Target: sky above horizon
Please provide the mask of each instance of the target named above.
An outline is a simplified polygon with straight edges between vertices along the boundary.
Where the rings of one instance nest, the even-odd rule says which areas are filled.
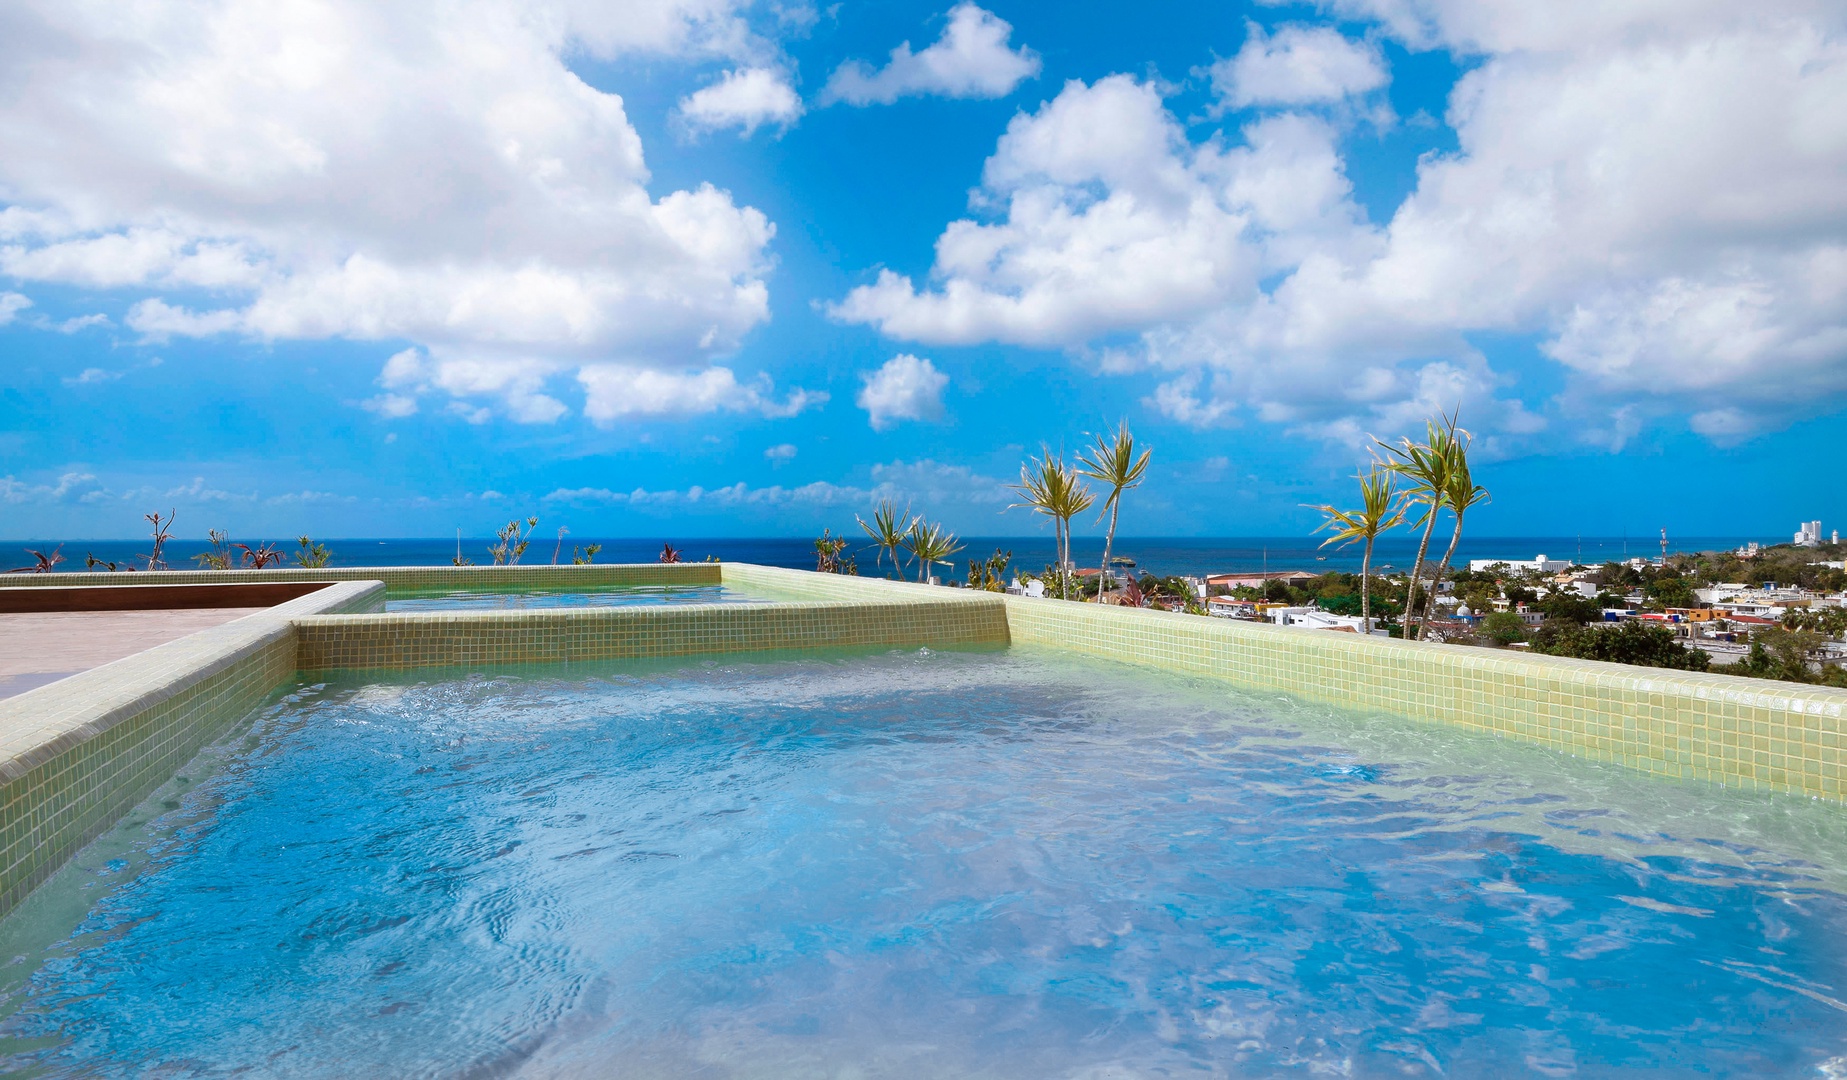
[[[141,535],[144,512],[177,510],[179,535],[479,536],[516,515],[585,535],[765,536],[839,531],[887,496],[977,536],[1034,532],[1007,486],[1041,446],[1070,453],[1123,418],[1155,453],[1149,481],[1124,502],[1128,535],[1297,535],[1318,522],[1305,503],[1350,502],[1372,438],[1416,434],[1428,416],[1458,408],[1493,503],[1472,512],[1471,532],[1490,535],[1720,534],[1785,539],[1798,522],[1847,512],[1847,102],[1847,6],[1821,0],[1330,0],[1324,3],[1011,4],[712,0],[206,3],[14,0],[0,18],[0,539]]]

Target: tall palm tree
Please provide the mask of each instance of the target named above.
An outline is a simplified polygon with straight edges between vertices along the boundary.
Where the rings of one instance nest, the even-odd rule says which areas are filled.
[[[1068,598],[1068,567],[1070,563],[1070,520],[1094,504],[1094,495],[1082,484],[1077,472],[1060,457],[1053,457],[1048,448],[1042,448],[1042,456],[1030,459],[1022,466],[1021,481],[1015,488],[1026,501],[1009,507],[1026,507],[1051,518],[1055,525],[1055,556],[1058,566],[1061,597]]]
[[[1361,476],[1361,509],[1341,510],[1330,504],[1313,507],[1323,513],[1326,519],[1319,529],[1332,529],[1334,533],[1320,545],[1338,544],[1343,547],[1360,539],[1365,543],[1361,573],[1362,619],[1367,633],[1371,634],[1369,583],[1371,554],[1377,537],[1404,522],[1405,512],[1399,500],[1394,473],[1376,465],[1367,475]]]
[[[912,528],[902,541],[904,545],[919,562],[919,583],[927,582],[931,565],[943,562],[963,549],[954,533],[948,532],[940,524],[926,523],[920,516],[913,521]]]
[[[1374,439],[1376,445],[1387,452],[1381,465],[1410,482],[1402,496],[1408,506],[1420,508],[1413,526],[1423,530],[1413,569],[1407,603],[1405,634],[1408,639],[1418,636],[1412,618],[1411,602],[1415,597],[1439,512],[1446,505],[1455,457],[1448,447],[1455,437],[1456,416],[1447,414],[1440,421],[1427,421],[1427,438],[1421,444],[1403,436],[1396,445]]]
[[[1491,501],[1488,490],[1473,483],[1467,456],[1471,437],[1469,432],[1452,426],[1452,435],[1444,450],[1451,456],[1449,482],[1445,492],[1445,504],[1455,519],[1452,536],[1444,556],[1437,564],[1431,587],[1426,599],[1423,623],[1427,626],[1434,613],[1436,590],[1458,546],[1465,513],[1473,507]]]
[[[879,504],[870,523],[856,515],[856,520],[880,553],[875,558],[875,565],[882,565],[882,559],[888,553],[893,560],[895,569],[902,580],[902,573],[899,552],[905,545],[905,539],[918,519],[912,515],[908,506],[900,513],[893,502],[886,500]]]
[[[1142,483],[1152,451],[1144,448],[1137,457],[1134,439],[1125,419],[1119,424],[1113,440],[1106,441],[1102,435],[1095,436],[1095,442],[1088,452],[1079,455],[1080,473],[1109,488],[1099,515],[1099,521],[1106,512],[1109,518],[1099,584],[1100,594],[1110,583],[1113,538],[1117,527],[1122,493]]]

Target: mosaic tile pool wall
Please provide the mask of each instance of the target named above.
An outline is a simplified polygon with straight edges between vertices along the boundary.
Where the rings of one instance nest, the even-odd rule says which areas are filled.
[[[1732,676],[1681,672],[1461,646],[1399,641],[1135,609],[1007,596],[1010,639],[1285,692],[1346,707],[1472,728],[1659,775],[1706,780],[1750,790],[1787,792],[1838,802],[1844,798],[1843,725],[1847,723],[1847,691]]]
[[[830,602],[640,608],[561,609],[508,612],[433,613],[311,617],[296,620],[300,671],[543,664],[701,654],[881,646],[1006,644],[1007,612],[999,597],[989,595],[983,601],[914,599],[880,602]]]
[[[374,610],[385,592],[377,583],[342,583],[265,611],[173,641],[0,702],[0,915],[14,906],[68,858],[173,775],[204,746],[243,718],[296,672],[295,617],[306,613]]]

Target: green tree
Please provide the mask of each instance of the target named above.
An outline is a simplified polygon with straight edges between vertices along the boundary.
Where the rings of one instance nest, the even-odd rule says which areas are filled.
[[[1595,600],[1586,598],[1574,592],[1554,592],[1534,604],[1547,618],[1564,620],[1577,624],[1596,623],[1602,621],[1602,606]]]
[[[1710,656],[1703,651],[1684,647],[1670,630],[1661,625],[1632,620],[1602,627],[1577,626],[1551,619],[1541,629],[1549,632],[1534,635],[1532,649],[1546,654],[1645,666],[1704,672],[1710,668]]]
[[[1480,624],[1480,631],[1483,636],[1499,645],[1505,646],[1517,641],[1527,640],[1527,626],[1518,614],[1511,612],[1496,612],[1485,617]]]
[[[1151,450],[1144,449],[1137,455],[1135,443],[1127,422],[1122,420],[1113,439],[1107,441],[1099,434],[1088,452],[1079,455],[1080,472],[1108,489],[1098,519],[1107,514],[1109,521],[1100,573],[1099,589],[1107,589],[1112,571],[1110,562],[1114,536],[1117,528],[1122,494],[1142,483],[1151,455]]]
[[[1427,420],[1425,441],[1419,444],[1404,436],[1395,445],[1375,439],[1375,445],[1386,452],[1380,465],[1408,481],[1409,485],[1402,496],[1407,506],[1419,508],[1412,527],[1422,527],[1422,532],[1410,579],[1411,589],[1420,589],[1427,553],[1440,511],[1448,502],[1455,456],[1447,449],[1454,436],[1454,418],[1445,415],[1441,424]],[[1409,607],[1406,612],[1405,633],[1407,638],[1416,638]]]
[[[1089,508],[1095,498],[1083,485],[1077,472],[1060,457],[1053,457],[1048,448],[1042,448],[1042,455],[1023,464],[1020,483],[1013,487],[1025,500],[1008,508],[1028,508],[1053,519],[1055,527],[1059,595],[1068,598],[1071,566],[1069,532],[1071,519]]]
[[[1645,594],[1654,600],[1662,608],[1682,608],[1691,607],[1696,599],[1693,585],[1680,576],[1668,576],[1655,579],[1645,587]]]
[[[1330,504],[1313,507],[1324,513],[1324,520],[1317,530],[1328,529],[1334,533],[1320,545],[1338,544],[1344,547],[1356,541],[1364,541],[1364,548],[1360,584],[1361,617],[1369,634],[1371,630],[1370,579],[1370,564],[1375,541],[1379,536],[1403,523],[1405,514],[1399,503],[1394,474],[1390,470],[1377,467],[1361,478],[1361,506],[1355,510],[1341,510]]]
[[[1789,629],[1780,626],[1761,629],[1752,633],[1750,652],[1733,668],[1737,673],[1754,677],[1806,683],[1825,682],[1830,673],[1825,670],[1819,673],[1810,667],[1810,655],[1826,643],[1826,638],[1815,630]],[[1838,672],[1838,665],[1826,665]]]
[[[1448,482],[1444,491],[1444,503],[1453,515],[1453,527],[1451,539],[1443,557],[1437,562],[1423,614],[1423,621],[1426,625],[1434,615],[1435,601],[1440,584],[1459,543],[1466,512],[1473,507],[1490,501],[1489,491],[1473,483],[1467,454],[1473,437],[1468,432],[1456,426],[1456,416],[1450,416],[1446,421],[1448,430],[1440,451],[1449,456]]]

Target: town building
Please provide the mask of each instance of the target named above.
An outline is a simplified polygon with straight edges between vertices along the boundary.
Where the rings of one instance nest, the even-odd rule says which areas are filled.
[[[1821,524],[1819,520],[1802,523],[1794,535],[1794,545],[1808,547],[1820,546],[1822,542],[1821,533]]]
[[[1541,573],[1556,573],[1567,569],[1572,565],[1569,561],[1549,559],[1546,554],[1542,553],[1530,560],[1500,559],[1470,559],[1469,568],[1471,572],[1484,572],[1503,565],[1510,571],[1525,571]]]

